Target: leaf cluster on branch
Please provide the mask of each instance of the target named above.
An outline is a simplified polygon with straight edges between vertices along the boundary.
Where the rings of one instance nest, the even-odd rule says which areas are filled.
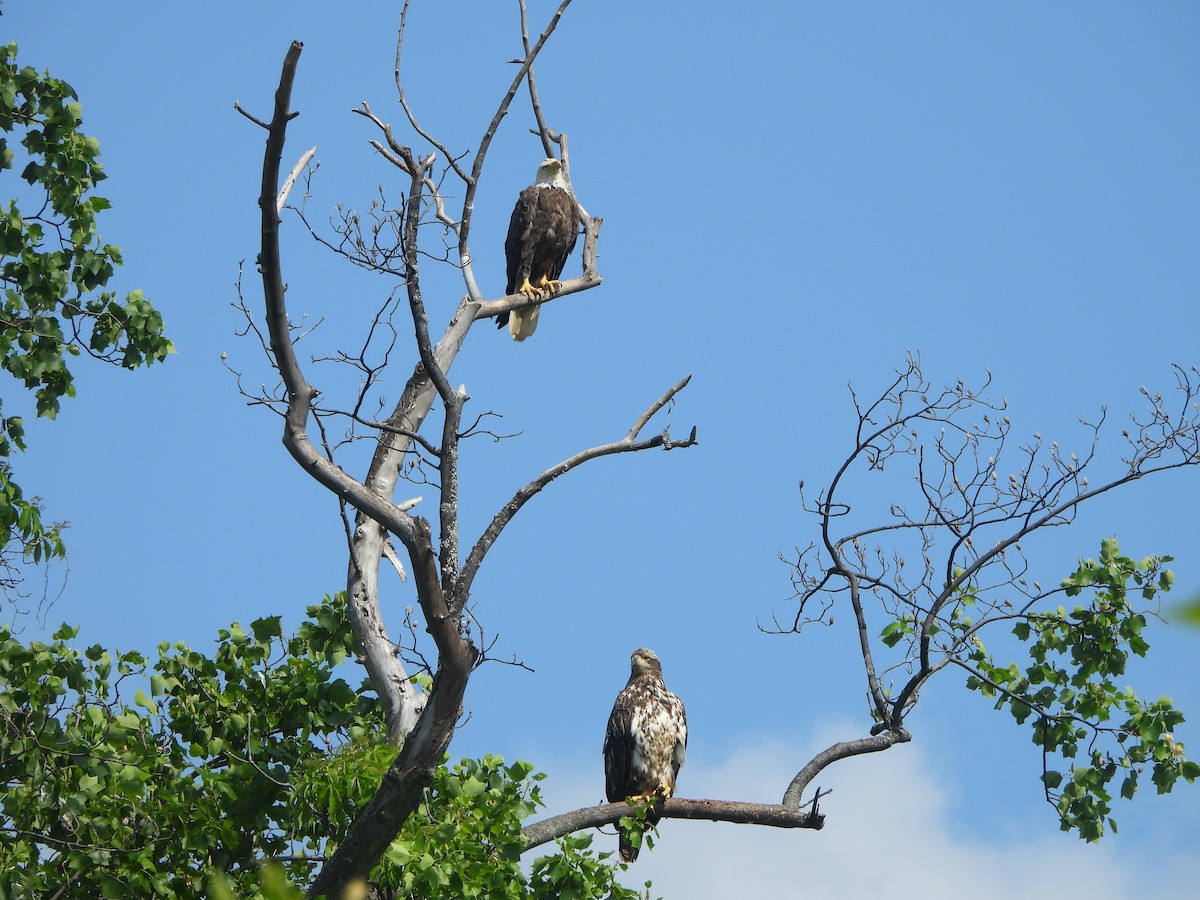
[[[1033,742],[1042,749],[1045,797],[1058,813],[1063,831],[1075,830],[1084,840],[1099,840],[1106,827],[1117,830],[1111,813],[1109,785],[1121,775],[1120,796],[1132,800],[1146,767],[1159,793],[1169,793],[1180,779],[1190,783],[1200,776],[1200,765],[1185,758],[1183,746],[1172,734],[1184,718],[1167,696],[1149,702],[1115,680],[1125,675],[1130,655],[1144,657],[1150,646],[1142,635],[1150,616],[1158,616],[1158,595],[1169,590],[1174,576],[1162,566],[1172,558],[1147,557],[1139,562],[1121,555],[1115,538],[1102,541],[1099,559],[1080,560],[1079,568],[1060,585],[1067,598],[1090,592],[1088,604],[1012,611],[1012,635],[1028,645],[1026,666],[997,664],[979,639],[966,659],[958,664],[969,673],[966,687],[994,700],[997,710],[1007,706],[1017,724],[1031,723]],[[1070,759],[1067,773],[1060,769]]]
[[[862,656],[873,735],[900,733],[926,682],[947,667],[968,672],[967,686],[1010,708],[1017,723],[1033,722],[1033,739],[1045,752],[1044,785],[1065,829],[1096,840],[1112,822],[1106,787],[1119,771],[1127,772],[1120,792],[1132,798],[1141,767],[1151,761],[1160,792],[1199,773],[1169,734],[1182,717],[1165,697],[1150,704],[1113,680],[1124,673],[1129,654],[1144,655],[1146,612],[1131,605],[1135,590],[1148,603],[1172,584],[1166,558],[1148,557],[1139,564],[1120,555],[1115,538],[1103,542],[1100,561],[1085,561],[1067,580],[1043,583],[1032,577],[1024,545],[1044,529],[1071,524],[1081,505],[1145,477],[1200,466],[1200,380],[1195,369],[1174,368],[1176,388],[1173,398],[1141,389],[1149,405],[1121,432],[1126,449],[1120,466],[1091,481],[1089,473],[1102,464],[1098,452],[1105,412],[1095,422],[1081,421],[1089,438],[1083,453],[1070,453],[1035,433],[1031,441],[1017,443],[1005,403],[989,397],[990,374],[975,388],[961,381],[937,390],[924,378],[918,357],[911,356],[894,381],[878,398],[865,403],[852,391],[857,418],[852,449],[831,480],[805,507],[819,523],[820,537],[791,560],[798,607],[789,621],[774,620],[774,632],[795,634],[816,623],[832,624],[835,605],[848,601]],[[981,637],[1003,628],[1028,645],[1026,663],[995,664]],[[897,468],[910,470],[912,487],[906,501],[901,490],[869,491],[859,477],[878,478]],[[1048,604],[1059,595],[1074,597],[1086,588],[1097,589],[1092,604],[1069,611]],[[883,515],[844,499],[850,483],[862,496],[889,496]],[[1067,786],[1050,757],[1072,759],[1082,750],[1090,764],[1071,766]],[[1128,718],[1118,726],[1105,723],[1122,712]]]
[[[32,67],[17,65],[17,44],[0,45],[0,173],[20,167],[21,189],[0,211],[0,366],[34,395],[36,416],[56,418],[62,398],[76,394],[69,359],[85,353],[100,361],[131,369],[161,361],[173,351],[158,311],[135,289],[122,301],[107,287],[122,259],[119,247],[101,241],[96,218],[111,204],[93,190],[106,176],[99,162],[99,141],[83,132],[82,110],[72,86]],[[11,602],[21,601],[21,562],[39,564],[64,556],[63,523],[44,525],[38,498],[28,498],[12,476],[12,453],[26,450],[23,417],[0,415],[0,584]]]
[[[294,636],[284,636],[278,615],[219,630],[212,653],[163,642],[153,663],[138,652],[78,646],[79,628],[63,626],[49,643],[24,642],[0,628],[0,878],[0,896],[205,898],[211,893],[252,897],[259,889],[294,897],[288,882],[307,883],[333,845],[329,836],[345,833],[379,786],[396,752],[384,741],[381,703],[366,682],[354,688],[336,674],[354,650],[343,595],[312,606]],[[525,845],[520,824],[542,806],[538,785],[543,777],[528,764],[491,757],[439,767],[418,809],[383,859],[376,879],[383,896],[557,897],[562,895],[636,897],[614,881],[616,871],[579,836],[525,871],[517,864]],[[282,867],[280,879],[260,872],[266,861]]]
[[[0,885],[2,896],[203,897],[208,867],[242,879],[252,876],[264,857],[287,855],[308,840],[290,807],[290,780],[330,747],[383,727],[376,699],[333,674],[352,649],[342,598],[325,598],[293,638],[283,636],[279,616],[255,620],[248,631],[236,623],[221,631],[211,655],[177,643],[161,643],[153,664],[141,652],[77,646],[78,627],[62,626],[50,643],[22,643],[7,629],[0,629]]]

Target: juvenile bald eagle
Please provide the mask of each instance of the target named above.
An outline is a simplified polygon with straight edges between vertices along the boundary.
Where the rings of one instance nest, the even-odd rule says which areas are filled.
[[[653,651],[641,648],[634,651],[631,657],[631,674],[626,686],[618,695],[609,718],[603,748],[608,802],[619,802],[631,797],[643,802],[656,797],[669,798],[674,794],[677,774],[685,759],[687,736],[686,714],[682,701],[666,688],[659,659]],[[637,859],[638,849],[623,830],[619,836],[620,859],[628,863]],[[653,825],[659,818],[651,813],[647,821]]]
[[[559,278],[566,262],[576,243],[580,218],[563,174],[561,161],[549,157],[538,166],[535,183],[521,191],[513,211],[505,244],[507,263],[507,296],[520,293],[532,299],[555,293],[560,287]],[[514,340],[523,341],[535,332],[541,304],[497,315],[497,327],[507,324]]]

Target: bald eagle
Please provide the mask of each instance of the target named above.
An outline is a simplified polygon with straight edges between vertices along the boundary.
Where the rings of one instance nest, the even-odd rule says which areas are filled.
[[[576,243],[580,220],[574,199],[567,185],[560,160],[547,158],[538,166],[535,183],[521,191],[513,211],[505,243],[507,266],[506,296],[520,293],[532,299],[555,293],[560,287],[559,277]],[[497,327],[508,324],[511,335],[516,341],[523,341],[535,332],[541,304],[497,315]]]
[[[677,775],[685,759],[687,736],[686,714],[682,701],[665,687],[660,660],[653,651],[641,647],[631,654],[631,673],[626,686],[618,695],[609,718],[603,748],[607,797],[610,802],[619,802],[629,798],[644,802],[656,797],[669,798],[674,794]],[[619,835],[620,858],[626,863],[637,859],[639,847],[634,845],[626,833],[622,830]],[[650,824],[656,823],[659,818],[652,813],[647,817]]]

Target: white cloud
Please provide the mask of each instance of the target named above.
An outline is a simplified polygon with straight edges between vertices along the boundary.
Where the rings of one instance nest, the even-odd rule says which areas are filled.
[[[1007,836],[988,842],[962,832],[951,819],[952,800],[921,747],[911,744],[835,765],[820,777],[821,786],[834,791],[821,805],[828,818],[823,831],[783,830],[740,825],[670,820],[663,823],[655,850],[643,853],[624,880],[632,886],[652,879],[653,895],[673,900],[724,900],[741,897],[861,897],[886,895],[891,900],[945,896],[991,900],[1086,897],[1092,900],[1133,896],[1150,887],[1163,895],[1189,896],[1195,882],[1194,864],[1185,859],[1135,853],[1127,841],[1089,845],[1059,833],[1049,809],[1028,823],[1028,829],[1004,828]],[[801,748],[768,741],[741,749],[712,767],[689,762],[681,776],[681,793],[686,796],[777,802],[798,764],[831,740]],[[552,813],[597,802],[596,772],[584,779],[554,773],[545,786]],[[596,847],[615,849],[615,836],[597,835]]]

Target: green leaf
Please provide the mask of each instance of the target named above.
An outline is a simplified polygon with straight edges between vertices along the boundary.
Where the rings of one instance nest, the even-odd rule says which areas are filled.
[[[390,844],[384,858],[393,865],[398,866],[405,866],[417,856],[407,843],[401,840],[396,840]]]
[[[1137,772],[1131,772],[1124,780],[1121,787],[1120,794],[1122,798],[1132,800],[1137,790]]]
[[[143,689],[138,689],[135,695],[135,705],[143,708],[157,715],[158,711],[157,705]]]
[[[462,782],[461,789],[462,795],[468,797],[475,797],[482,793],[488,786],[473,776]]]
[[[282,635],[282,616],[273,616],[254,620],[250,625],[255,638],[260,642],[267,643]]]

